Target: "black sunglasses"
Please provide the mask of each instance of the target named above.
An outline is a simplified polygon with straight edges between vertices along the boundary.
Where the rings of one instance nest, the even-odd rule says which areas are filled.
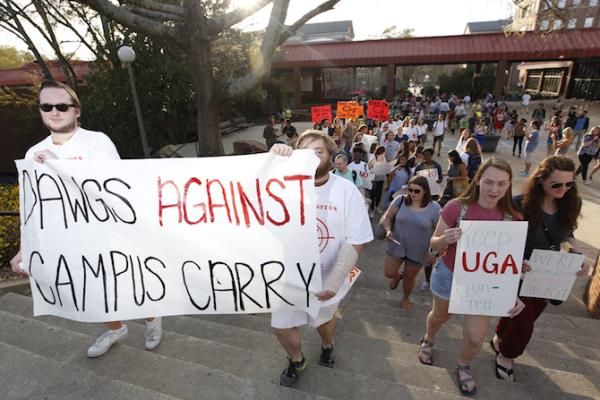
[[[575,181],[569,181],[567,182],[555,182],[551,183],[551,188],[554,189],[558,189],[563,187],[564,184],[566,187],[567,188],[571,188],[575,183]]]
[[[422,190],[420,189],[415,189],[409,188],[407,189],[409,193],[413,193],[417,194],[421,193]]]
[[[44,112],[51,112],[53,108],[55,108],[60,112],[65,112],[71,107],[77,107],[73,104],[69,104],[63,103],[56,104],[42,103],[43,104],[39,104],[39,108]]]

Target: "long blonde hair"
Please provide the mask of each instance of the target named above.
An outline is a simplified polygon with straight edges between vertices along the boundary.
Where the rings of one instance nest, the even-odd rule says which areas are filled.
[[[504,160],[495,157],[491,157],[481,164],[473,179],[465,191],[456,200],[460,202],[469,205],[477,202],[479,197],[479,183],[482,175],[488,168],[492,167],[505,172],[509,175],[509,179],[511,183],[504,196],[498,201],[497,206],[503,213],[510,213],[514,217],[520,218],[520,215],[515,206],[512,199],[512,170],[510,164]]]

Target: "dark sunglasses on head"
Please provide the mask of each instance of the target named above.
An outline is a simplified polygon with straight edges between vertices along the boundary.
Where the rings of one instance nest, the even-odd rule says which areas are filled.
[[[575,183],[575,181],[569,181],[567,182],[552,182],[551,184],[551,188],[554,189],[558,189],[563,187],[563,185],[567,187],[565,188],[571,188]]]
[[[44,112],[51,112],[53,108],[55,108],[60,112],[65,112],[71,107],[77,107],[73,104],[69,104],[63,103],[56,104],[42,103],[43,104],[39,104],[39,108]]]
[[[417,194],[421,193],[422,190],[420,189],[415,189],[409,188],[407,189],[409,193],[413,193]]]

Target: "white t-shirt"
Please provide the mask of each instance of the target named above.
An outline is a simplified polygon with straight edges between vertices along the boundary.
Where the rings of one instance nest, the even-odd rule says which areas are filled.
[[[529,93],[524,93],[526,94],[522,95],[522,105],[527,106],[529,103],[531,99],[531,95],[527,94]]]
[[[424,135],[426,134],[427,126],[428,125],[424,124],[422,125],[418,125],[416,126],[417,132],[417,134],[419,137]]]
[[[355,245],[365,244],[373,240],[373,235],[371,225],[363,196],[353,183],[343,178],[330,174],[329,179],[324,185],[315,187],[317,196],[317,226],[320,257],[323,279],[327,276],[334,264],[342,244],[347,243]]]
[[[355,171],[360,174],[360,175],[363,180],[367,178],[369,169],[367,165],[364,161],[360,161],[359,164],[353,161],[348,164],[348,168]]]
[[[447,125],[446,121],[441,121],[437,120],[439,121],[435,121],[433,125],[433,135],[436,136],[440,136],[444,134],[446,129]]]
[[[418,130],[415,125],[415,127],[409,127],[404,130],[404,135],[408,136],[409,141],[417,141],[418,139],[419,134]]]
[[[30,159],[34,158],[35,153],[42,150],[48,150],[55,154],[59,159],[76,160],[97,160],[120,159],[118,152],[114,144],[107,135],[101,132],[87,130],[80,127],[68,141],[61,145],[54,144],[50,135],[40,142],[30,148],[26,153],[24,159]]]

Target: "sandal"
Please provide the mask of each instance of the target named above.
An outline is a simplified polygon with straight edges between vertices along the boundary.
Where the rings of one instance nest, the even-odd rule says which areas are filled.
[[[477,387],[475,386],[469,391],[465,389],[467,383],[475,382],[474,376],[470,366],[468,365],[463,365],[457,364],[456,369],[458,384],[461,394],[465,396],[471,396],[475,394]],[[465,379],[461,379],[460,372],[462,372],[468,375]]]
[[[398,287],[399,283],[403,278],[403,273],[400,272],[397,279],[390,280],[389,284],[388,285],[391,290],[394,290]]]
[[[421,363],[425,365],[429,365],[429,366],[433,365],[432,348],[433,350],[434,343],[427,340],[423,337],[420,342],[420,346],[419,351],[418,358]],[[422,358],[424,354],[428,358],[424,359]]]
[[[498,363],[497,357],[496,356],[495,363],[495,373],[497,378],[503,380],[511,382],[514,382],[514,370],[511,368],[507,368],[503,366]],[[499,371],[500,371],[506,374],[506,377],[500,375]]]

